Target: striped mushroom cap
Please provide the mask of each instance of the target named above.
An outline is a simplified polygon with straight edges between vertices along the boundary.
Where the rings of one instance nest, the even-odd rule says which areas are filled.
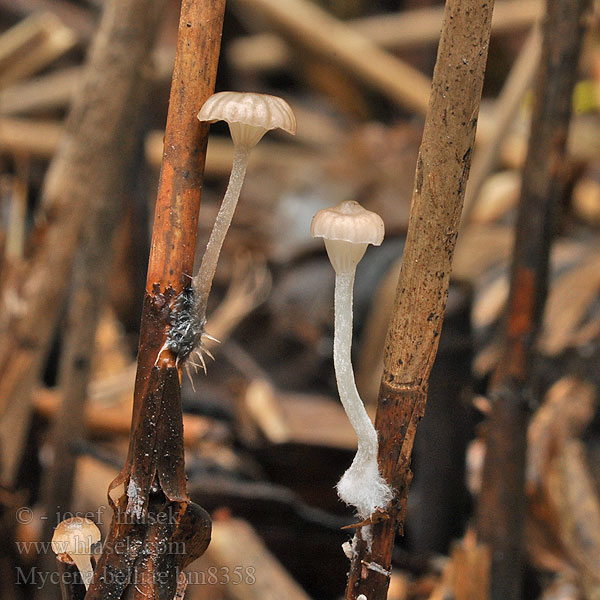
[[[234,144],[251,148],[258,142],[267,131],[279,128],[291,134],[296,134],[296,118],[291,108],[286,101],[279,97],[258,93],[226,91],[217,93],[211,96],[205,103],[198,114],[198,120],[211,123],[221,120],[228,122]]]
[[[336,272],[345,272],[354,269],[364,254],[369,243],[378,246],[382,243],[384,236],[384,223],[380,216],[373,212],[365,209],[356,201],[346,201],[335,207],[324,209],[317,212],[313,219],[311,226],[311,236],[324,238],[328,254]]]

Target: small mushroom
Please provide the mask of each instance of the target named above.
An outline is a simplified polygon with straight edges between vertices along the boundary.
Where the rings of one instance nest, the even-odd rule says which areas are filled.
[[[296,119],[289,105],[281,98],[264,94],[226,91],[214,94],[203,105],[198,115],[198,120],[212,123],[223,119],[228,123],[234,144],[234,153],[233,164],[228,186],[207,245],[198,273],[194,278],[193,284],[200,323],[204,323],[207,303],[223,242],[232,220],[239,197],[246,171],[250,152],[268,130],[279,128],[291,134],[296,133]]]
[[[93,571],[91,562],[92,546],[101,539],[101,535],[100,531],[94,522],[88,519],[80,517],[72,517],[61,522],[55,529],[51,544],[52,550],[58,555],[64,554],[71,558],[77,567],[81,574],[84,585],[88,588],[93,575]]]
[[[369,244],[380,245],[384,236],[384,223],[377,214],[365,209],[357,202],[347,201],[335,207],[321,210],[314,216],[311,227],[311,236],[323,238],[328,255],[336,273],[334,304],[334,364],[340,400],[358,437],[358,449],[352,464],[337,484],[338,495],[344,502],[355,507],[359,516],[367,520],[377,508],[384,508],[392,497],[392,490],[380,474],[377,463],[378,443],[377,433],[360,397],[356,387],[351,359],[353,290],[356,267],[362,258]]]

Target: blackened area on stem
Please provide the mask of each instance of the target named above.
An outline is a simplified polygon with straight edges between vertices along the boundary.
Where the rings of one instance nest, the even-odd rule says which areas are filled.
[[[193,351],[198,349],[201,345],[202,337],[206,320],[204,316],[200,317],[195,300],[195,293],[193,287],[189,286],[183,289],[175,299],[170,318],[170,322],[171,326],[168,333],[165,347],[175,355],[177,364],[180,365],[188,358]]]
[[[188,502],[184,463],[183,440],[183,420],[181,404],[179,375],[176,367],[163,365],[153,368],[148,381],[148,392],[141,400],[143,418],[133,423],[128,457],[125,467],[110,485],[110,490],[124,482],[127,486],[128,503],[126,513],[135,519],[142,520],[147,514],[150,494],[156,486],[157,482],[167,498],[172,501]]]
[[[97,564],[87,597],[93,599],[146,597],[158,600],[173,600],[177,588],[178,573],[205,552],[210,541],[211,527],[209,515],[199,506],[190,502],[169,502],[161,492],[151,494],[146,517],[141,521],[132,520],[125,510],[126,500],[123,496],[117,503],[109,535],[105,543],[102,556]]]
[[[110,492],[122,483],[127,485],[128,504],[127,512],[139,519],[145,516],[150,493],[157,479],[166,497],[172,501],[187,501],[183,445],[183,417],[181,403],[179,373],[172,360],[165,359],[155,365],[139,365],[138,369],[144,369],[144,377],[137,377],[134,395],[134,410],[128,454],[124,468],[109,486],[109,500],[112,504]],[[146,294],[142,316],[145,324],[139,346],[151,355],[158,356],[165,334],[165,325],[172,317],[171,307],[176,296],[175,291],[170,287],[162,293],[156,284],[152,294]]]

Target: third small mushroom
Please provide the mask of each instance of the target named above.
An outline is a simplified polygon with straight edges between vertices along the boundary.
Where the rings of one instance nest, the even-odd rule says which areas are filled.
[[[335,207],[321,210],[314,216],[311,227],[311,236],[323,238],[329,258],[336,273],[334,301],[334,365],[340,400],[358,437],[358,449],[352,464],[337,484],[338,495],[346,503],[355,507],[359,518],[368,519],[377,508],[384,508],[392,498],[392,490],[380,474],[377,461],[378,447],[377,433],[357,390],[351,361],[353,292],[356,267],[362,258],[369,244],[380,246],[384,236],[384,224],[379,215],[363,208],[357,201],[346,201]]]
[[[87,590],[91,582],[93,574],[91,559],[94,544],[100,541],[101,537],[100,531],[94,522],[86,518],[78,517],[72,517],[61,522],[55,529],[51,544],[53,552],[59,556],[64,556],[73,561],[79,570],[84,584]]]

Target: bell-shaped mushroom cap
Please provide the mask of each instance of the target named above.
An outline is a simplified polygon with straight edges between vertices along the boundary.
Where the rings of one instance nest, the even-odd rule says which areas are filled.
[[[226,121],[229,125],[234,144],[246,146],[250,148],[256,144],[268,130],[279,128],[291,134],[296,134],[296,118],[290,106],[281,98],[275,96],[257,93],[225,91],[214,94],[205,102],[198,114],[198,120],[212,123],[221,120]]]
[[[72,517],[61,522],[55,529],[51,544],[53,551],[57,554],[69,554],[73,559],[73,555],[84,554],[91,554],[91,547],[101,539],[101,535],[100,531],[94,522],[88,519],[80,517]]]
[[[354,270],[366,251],[368,244],[380,245],[384,236],[384,224],[380,216],[373,212],[365,209],[356,201],[346,201],[335,207],[324,209],[317,212],[312,221],[311,236],[324,238],[326,248],[328,255],[336,273],[347,273]]]
[[[333,240],[339,240],[359,244],[372,244],[378,246],[382,243],[384,236],[384,223],[380,216],[373,212],[365,209],[356,201],[345,201],[335,207],[324,209],[317,212],[312,221],[311,228],[311,236]]]

